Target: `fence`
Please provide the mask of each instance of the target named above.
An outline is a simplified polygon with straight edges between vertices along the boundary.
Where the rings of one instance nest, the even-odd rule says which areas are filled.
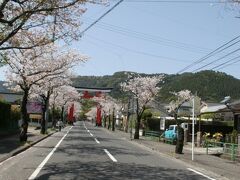
[[[205,143],[206,149],[206,154],[210,154],[212,150],[213,151],[216,152],[213,154],[222,154],[223,157],[231,159],[233,161],[239,161],[240,163],[240,144],[228,143],[219,142],[211,141],[206,141]]]
[[[150,137],[151,139],[159,141],[160,137],[160,135],[161,135],[159,131],[145,131],[145,137]]]
[[[233,161],[240,161],[240,146],[239,144],[225,143],[224,144],[224,155],[228,157],[231,157],[229,158]]]

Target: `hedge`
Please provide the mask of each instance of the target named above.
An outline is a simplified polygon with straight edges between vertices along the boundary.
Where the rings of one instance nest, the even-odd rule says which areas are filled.
[[[0,130],[3,131],[9,131],[18,129],[18,121],[20,118],[20,112],[16,111],[11,111],[11,104],[4,102],[0,102]]]

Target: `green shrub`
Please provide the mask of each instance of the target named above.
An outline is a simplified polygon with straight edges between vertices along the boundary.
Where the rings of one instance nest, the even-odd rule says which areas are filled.
[[[4,102],[0,102],[0,127],[1,131],[6,131],[18,129],[18,121],[20,118],[20,111],[14,110],[11,109],[11,104]]]

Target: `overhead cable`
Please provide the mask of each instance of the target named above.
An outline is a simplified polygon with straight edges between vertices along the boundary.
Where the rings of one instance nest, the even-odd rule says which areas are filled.
[[[240,40],[239,40],[235,42],[234,41],[238,39],[240,36],[239,34],[238,36],[237,36],[229,41],[225,43],[219,47],[209,53],[203,57],[195,61],[189,65],[177,72],[177,74],[179,74],[196,65],[211,57],[216,54],[225,50],[231,47],[240,42]],[[235,43],[232,43],[233,42]],[[230,44],[231,43],[233,44]],[[231,45],[228,45],[229,44]]]
[[[211,69],[211,70],[218,69],[223,69],[221,68],[226,66],[223,66],[228,64],[228,63],[232,64],[229,62],[233,62],[232,61],[240,58],[240,55],[231,59],[216,66]],[[236,62],[235,60],[234,62]],[[239,60],[238,59],[238,61],[239,61]]]
[[[232,65],[240,61],[240,59],[239,59],[235,61],[225,65],[215,70],[219,70],[231,65]]]
[[[204,68],[212,64],[225,58],[240,50],[240,48],[239,48],[235,50],[230,52],[230,53],[227,54],[215,60],[210,62],[211,63],[207,63],[207,64],[202,66],[198,68],[191,72],[195,72]]]
[[[169,57],[157,55],[156,54],[152,54],[150,53],[137,50],[127,48],[127,47],[112,43],[113,42],[109,42],[102,39],[97,38],[91,35],[87,35],[88,38],[92,38],[90,39],[96,40],[102,43],[108,44],[112,46],[114,46],[118,48],[122,49],[126,51],[128,51],[135,54],[139,54],[152,57],[156,58],[160,58],[166,60],[166,59],[168,60],[180,62],[178,61],[184,61],[182,60],[181,60]]]
[[[101,29],[116,33],[120,34],[124,36],[132,37],[138,39],[144,40],[149,42],[165,46],[172,47],[179,49],[181,49],[187,51],[201,53],[201,54],[205,52],[206,52],[207,49],[193,45],[175,41],[168,39],[160,37],[161,36],[152,35],[140,32],[117,26],[108,24],[106,23],[99,23],[95,26],[100,28],[102,28]]]
[[[235,3],[231,1],[221,1],[217,0],[213,1],[209,0],[125,0],[125,2],[136,3],[185,3],[183,4],[190,3],[197,3],[197,4],[201,3],[205,4],[203,3],[215,3],[213,4],[217,3],[215,4],[230,3]]]
[[[80,36],[81,36],[88,30],[98,22],[109,13],[114,9],[121,3],[125,0],[120,0],[107,11],[92,23],[86,28],[81,32]]]

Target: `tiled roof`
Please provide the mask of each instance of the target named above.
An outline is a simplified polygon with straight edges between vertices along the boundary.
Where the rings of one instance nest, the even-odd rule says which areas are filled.
[[[11,103],[15,102],[19,100],[21,100],[22,96],[20,93],[17,93],[13,92],[5,87],[3,84],[5,83],[4,81],[0,81],[0,99],[2,99],[7,102]]]

